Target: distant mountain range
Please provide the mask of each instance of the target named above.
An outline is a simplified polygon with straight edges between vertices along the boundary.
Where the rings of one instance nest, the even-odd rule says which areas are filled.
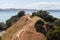
[[[22,11],[20,10],[27,11],[39,11],[35,9],[19,9],[11,8],[9,9],[0,9],[0,12],[4,11],[2,12],[7,11]],[[50,11],[55,12],[53,11],[57,12],[55,11],[60,12],[60,10],[48,10],[46,11]]]
[[[35,9],[0,9],[0,11],[22,11],[20,10],[27,11],[38,11]]]

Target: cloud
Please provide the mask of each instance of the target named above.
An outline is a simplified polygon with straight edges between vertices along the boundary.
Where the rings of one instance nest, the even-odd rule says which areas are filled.
[[[50,9],[60,9],[60,2],[40,2],[36,3],[33,3],[26,5],[26,8],[31,9],[47,9],[45,10]]]
[[[4,4],[0,6],[0,8],[4,8],[2,9],[9,8],[15,8],[17,7],[13,4]]]
[[[56,9],[60,10],[60,2],[36,2],[38,3],[33,3],[25,5],[22,6],[22,5],[10,4],[7,3],[0,6],[0,8],[6,9],[7,8],[20,8],[33,9],[41,9],[45,10],[50,9]]]

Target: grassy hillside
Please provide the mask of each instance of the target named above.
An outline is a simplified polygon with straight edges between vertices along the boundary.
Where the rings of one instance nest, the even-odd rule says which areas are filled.
[[[25,22],[27,18],[23,17],[21,19],[15,23],[9,28],[5,31],[7,32],[2,35],[2,40],[10,40],[11,39],[13,34],[22,28],[22,26],[26,24],[26,22]]]
[[[56,37],[57,36],[56,40],[59,39],[60,36],[59,35],[60,31],[59,30],[60,29],[60,19],[56,18],[50,15],[49,14],[47,11],[42,11],[42,10],[40,11],[32,13],[32,15],[29,15],[29,14],[24,14],[24,15],[22,13],[24,13],[24,12],[20,12],[18,16],[20,16],[18,17],[18,20],[16,22],[15,21],[13,21],[14,19],[13,18],[15,18],[14,16],[12,19],[7,21],[7,24],[12,23],[9,28],[6,30],[6,32],[2,35],[2,40],[52,40],[55,39],[54,37]],[[20,13],[23,15],[23,16],[20,15]],[[54,36],[54,34],[56,35]],[[56,34],[58,34],[58,36]],[[52,39],[52,37],[54,38]],[[21,17],[20,17],[21,16]],[[20,18],[19,17],[20,17]],[[58,27],[59,26],[59,27]],[[53,34],[52,33],[53,33]],[[51,34],[52,34],[52,35]],[[51,39],[50,39],[51,38]]]
[[[31,19],[29,18],[29,16],[23,16],[23,17],[21,17],[21,19],[12,25],[10,28],[7,29],[6,32],[2,35],[2,40],[11,40],[13,37],[12,37],[13,35],[16,34],[16,32],[17,32],[23,28],[25,27],[26,28],[25,26],[27,26],[28,27],[31,24],[32,27],[32,24],[35,24],[36,21],[35,20],[41,19],[42,21],[46,22],[42,19],[38,17],[34,17]],[[24,25],[26,25],[24,26]],[[31,21],[32,20],[32,21]]]

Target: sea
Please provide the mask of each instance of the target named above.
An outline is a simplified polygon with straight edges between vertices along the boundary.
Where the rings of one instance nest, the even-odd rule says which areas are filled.
[[[0,22],[6,22],[6,20],[7,20],[12,16],[17,15],[19,11],[0,11]],[[48,11],[50,14],[51,15],[57,18],[60,18],[60,9],[59,11],[53,10],[54,11],[49,10]],[[25,11],[26,14],[31,14],[35,11]]]

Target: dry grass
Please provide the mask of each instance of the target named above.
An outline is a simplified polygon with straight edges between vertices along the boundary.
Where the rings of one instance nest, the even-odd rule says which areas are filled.
[[[40,40],[40,39],[42,40],[45,39],[45,36],[42,34],[41,33],[37,33],[34,27],[35,22],[40,19],[40,20],[43,20],[46,23],[44,20],[38,17],[33,17],[32,20],[29,19],[29,20],[26,21],[26,19],[28,19],[28,17],[24,17],[24,16],[20,20],[15,23],[10,28],[7,29],[6,32],[2,35],[2,40],[13,40],[13,38],[15,38],[15,40],[18,40],[17,37],[15,37],[17,34],[21,29],[24,28],[24,27],[26,28],[26,27],[30,27],[27,30],[29,31],[26,31],[26,30],[24,32],[21,33],[21,35],[19,37],[21,37],[21,40]],[[27,26],[25,27],[25,26]],[[31,25],[30,25],[31,24]]]
[[[6,31],[2,36],[2,40],[9,40],[13,37],[11,36],[15,34],[13,33],[15,33],[22,28],[22,26],[26,24],[25,20],[26,22],[26,18],[22,17],[18,22],[14,23],[11,27],[6,30]]]

